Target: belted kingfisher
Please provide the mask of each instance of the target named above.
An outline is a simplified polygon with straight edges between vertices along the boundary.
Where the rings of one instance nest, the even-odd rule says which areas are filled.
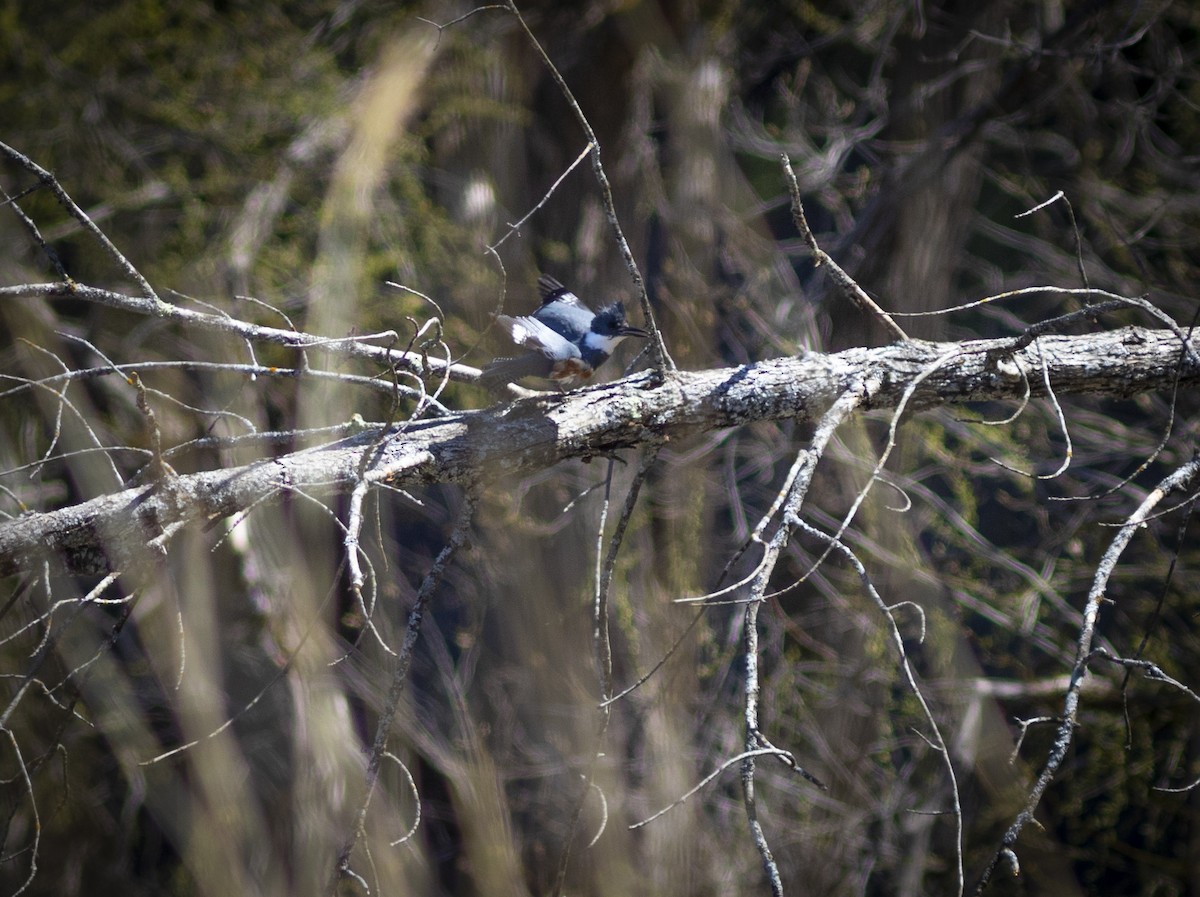
[[[617,345],[626,337],[649,337],[646,331],[626,324],[624,306],[618,300],[595,313],[574,294],[553,277],[542,275],[537,281],[542,304],[531,316],[512,317],[500,314],[496,320],[516,343],[534,351],[522,356],[496,359],[484,368],[480,378],[481,384],[492,390],[525,377],[537,377],[568,385],[591,378],[595,370],[609,358]]]

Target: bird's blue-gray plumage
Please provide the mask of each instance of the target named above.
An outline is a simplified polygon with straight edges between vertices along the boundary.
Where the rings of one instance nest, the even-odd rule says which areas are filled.
[[[573,293],[552,277],[543,274],[537,281],[543,304],[532,315],[515,317],[500,314],[496,320],[514,342],[530,350],[529,354],[513,358],[496,359],[482,370],[481,382],[491,390],[526,377],[538,377],[563,383],[589,379],[597,368],[607,360],[621,340],[629,336],[647,337],[644,331],[626,324],[624,306],[618,301],[595,313]]]

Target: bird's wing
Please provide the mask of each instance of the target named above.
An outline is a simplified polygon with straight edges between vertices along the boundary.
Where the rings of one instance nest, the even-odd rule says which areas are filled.
[[[516,358],[506,358],[496,359],[483,368],[480,378],[480,384],[493,392],[506,384],[528,377],[550,378],[555,364],[551,359],[538,353],[528,353]]]
[[[515,317],[500,315],[496,320],[506,331],[514,342],[518,344],[552,358],[561,359],[580,356],[580,350],[576,345],[533,317],[527,316]]]
[[[565,289],[564,285],[554,277],[546,274],[541,274],[538,278],[537,283],[539,294],[543,299],[548,296],[557,291]]]
[[[556,279],[548,275],[542,274],[538,280],[538,286],[541,302],[543,306],[551,302],[563,302],[586,311],[591,315],[591,309],[577,296]]]

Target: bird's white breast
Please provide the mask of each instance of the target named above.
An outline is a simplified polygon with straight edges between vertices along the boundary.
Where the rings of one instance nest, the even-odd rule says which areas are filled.
[[[583,338],[583,347],[588,350],[598,350],[610,355],[619,343],[625,338],[625,334],[613,336],[599,334],[593,331],[589,331]]]

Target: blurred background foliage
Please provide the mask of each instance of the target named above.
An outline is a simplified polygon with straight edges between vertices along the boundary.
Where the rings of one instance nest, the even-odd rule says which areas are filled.
[[[1026,285],[1093,286],[1148,298],[1186,326],[1194,320],[1200,220],[1200,7],[1188,2],[600,2],[523,4],[524,14],[596,131],[620,216],[676,361],[691,369],[884,341],[813,267],[793,229],[778,155],[793,159],[817,238],[888,310],[925,313]],[[494,311],[531,308],[536,273],[549,271],[587,298],[632,295],[587,161],[494,253],[488,252],[581,153],[586,141],[569,106],[511,13],[463,3],[7,2],[0,5],[0,137],[49,170],[165,297],[247,319],[336,336],[396,328],[402,343],[438,309],[453,357],[477,365],[506,349],[486,328]],[[295,500],[178,539],[158,580],[107,586],[111,607],[69,603],[51,626],[32,625],[47,601],[76,599],[95,586],[54,572],[26,591],[11,584],[2,662],[14,696],[44,642],[35,688],[13,705],[3,757],[3,884],[13,893],[38,861],[30,893],[320,893],[361,794],[363,762],[407,608],[463,500],[436,486],[417,496],[378,494],[371,514],[372,620],[345,593],[335,503]],[[414,817],[413,797],[399,766],[388,767],[354,863],[376,891],[437,894],[551,893],[566,842],[573,842],[565,889],[572,894],[708,894],[764,891],[733,773],[644,830],[625,827],[670,802],[741,745],[737,608],[713,608],[647,684],[617,705],[600,741],[590,599],[606,465],[600,459],[489,488],[466,552],[437,596],[392,745],[415,779],[423,813],[415,835],[393,848]],[[1195,448],[1195,395],[1064,399],[1073,463],[1053,480],[1013,472],[1052,473],[1068,450],[1052,408],[1039,401],[1004,426],[1013,406],[953,410],[908,421],[888,471],[912,502],[879,485],[848,536],[886,600],[922,606],[902,623],[953,752],[966,813],[967,879],[981,870],[1046,755],[1050,728],[1032,727],[1014,764],[1015,719],[1056,715],[1093,569],[1119,521]],[[784,770],[762,765],[759,812],[792,893],[895,895],[954,892],[947,780],[927,742],[880,619],[843,565],[831,559],[799,585],[822,546],[796,541],[763,621],[763,731],[830,787],[822,793]],[[1161,687],[1098,668],[1070,760],[1019,844],[1022,877],[993,883],[993,893],[1191,894],[1200,857],[1198,796],[1171,792],[1200,776],[1195,706]],[[706,592],[766,509],[808,432],[802,425],[763,423],[665,446],[652,468],[619,563],[612,621],[618,686],[648,672],[692,621],[671,599]],[[129,385],[110,376],[70,386],[75,418],[44,392],[5,395],[0,417],[5,513],[59,506],[114,490],[142,464],[143,424]],[[99,364],[96,350],[116,362],[250,360],[243,344],[79,302],[24,300],[0,303],[0,370],[8,382]],[[390,417],[388,399],[308,382],[177,371],[145,375],[167,443]],[[1125,557],[1100,629],[1113,652],[1150,658],[1193,687],[1200,662],[1191,506],[1155,522]],[[806,511],[813,524],[834,530],[881,452],[888,419],[871,417],[844,431]],[[1073,309],[1061,296],[1035,296],[900,323],[920,338],[992,337]],[[18,198],[77,281],[131,291],[112,263],[43,190]],[[54,269],[7,209],[0,217],[4,285],[55,279]],[[247,462],[263,450],[224,444],[179,456],[181,471]],[[602,813],[594,792],[571,824],[594,751],[608,828],[590,849]],[[443,396],[449,406],[480,407],[488,398],[458,383]],[[635,463],[612,467],[614,514]],[[10,166],[1,183],[11,197],[34,185]],[[292,367],[295,353],[262,347],[259,361]],[[144,761],[196,737],[197,747],[153,765]],[[70,451],[110,445],[112,465]],[[1087,326],[1153,322],[1129,312]],[[34,819],[17,748],[41,813]],[[1067,200],[1017,218],[1061,191]]]

